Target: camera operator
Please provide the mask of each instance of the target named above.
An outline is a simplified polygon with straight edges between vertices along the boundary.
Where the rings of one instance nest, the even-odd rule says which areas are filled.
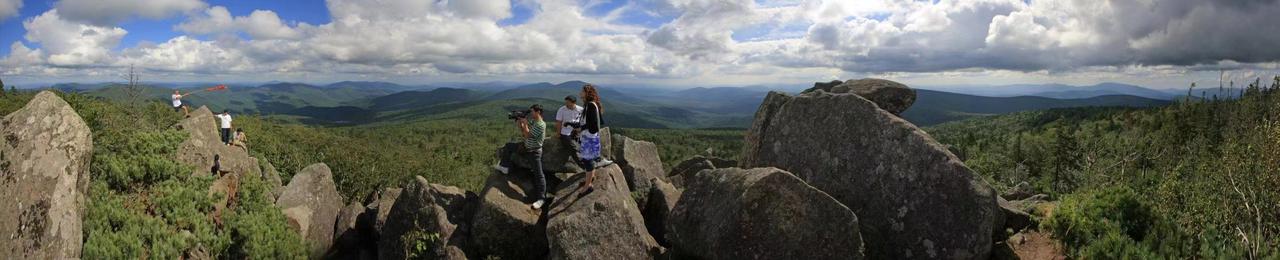
[[[507,117],[514,120],[521,134],[522,142],[508,145],[504,150],[507,154],[502,154],[503,161],[495,168],[504,174],[508,173],[513,160],[520,159],[528,160],[533,168],[532,172],[535,182],[535,193],[531,194],[537,199],[530,205],[534,209],[541,209],[546,202],[546,179],[543,173],[542,150],[546,127],[543,117],[543,108],[536,103],[527,110],[521,111],[514,111]]]

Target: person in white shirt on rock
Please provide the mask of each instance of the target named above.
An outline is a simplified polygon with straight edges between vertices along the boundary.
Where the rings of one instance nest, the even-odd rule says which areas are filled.
[[[231,127],[232,129],[232,118],[228,111],[224,109],[223,113],[216,116],[220,121],[220,128],[221,140],[226,146],[231,146],[232,137]]]
[[[181,100],[185,95],[179,92],[179,90],[175,90],[171,96],[173,109],[176,112],[180,110],[183,112],[185,117],[190,117],[189,112],[187,107],[183,105],[182,100]]]
[[[559,140],[566,153],[570,154],[570,159],[576,159],[579,149],[578,134],[582,125],[581,118],[583,107],[576,105],[577,101],[576,97],[571,95],[565,97],[565,101],[564,105],[558,109],[556,116],[556,128],[559,135]]]

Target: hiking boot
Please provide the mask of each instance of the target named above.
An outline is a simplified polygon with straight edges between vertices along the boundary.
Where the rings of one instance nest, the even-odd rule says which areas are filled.
[[[532,209],[536,210],[540,210],[543,206],[545,204],[545,200],[538,200],[531,205]]]

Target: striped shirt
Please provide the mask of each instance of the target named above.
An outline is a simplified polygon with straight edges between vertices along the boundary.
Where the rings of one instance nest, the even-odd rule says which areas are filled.
[[[525,143],[525,147],[528,149],[538,149],[542,148],[546,126],[545,122],[540,120],[532,120],[528,122],[530,134],[529,138],[526,138]]]

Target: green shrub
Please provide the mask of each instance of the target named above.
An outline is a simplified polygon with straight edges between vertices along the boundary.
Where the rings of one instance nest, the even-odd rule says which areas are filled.
[[[1048,219],[1045,225],[1056,236],[1069,245],[1081,246],[1110,235],[1114,233],[1123,235],[1134,241],[1142,241],[1154,221],[1151,211],[1148,206],[1143,203],[1135,192],[1130,189],[1122,187],[1117,187],[1081,194],[1071,195],[1064,199],[1060,205]]]

